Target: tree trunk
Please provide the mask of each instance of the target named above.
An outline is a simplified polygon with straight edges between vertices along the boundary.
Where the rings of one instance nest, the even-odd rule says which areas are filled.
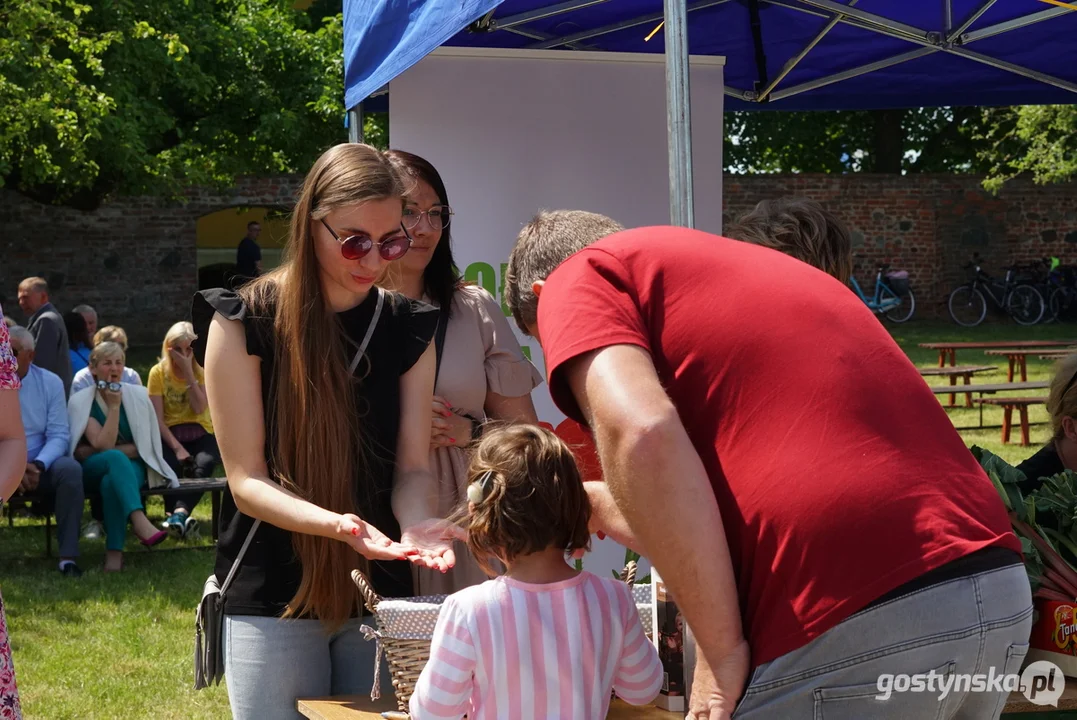
[[[904,138],[902,126],[905,110],[888,109],[870,111],[874,126],[872,155],[873,159],[871,171],[877,173],[900,174],[902,170],[902,162],[904,155]]]

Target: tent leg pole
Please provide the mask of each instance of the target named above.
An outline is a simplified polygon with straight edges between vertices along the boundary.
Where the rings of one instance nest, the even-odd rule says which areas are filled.
[[[363,115],[362,102],[359,105],[347,111],[348,117],[348,143],[363,143]]]
[[[669,155],[670,203],[670,217],[672,225],[693,228],[694,224],[693,182],[691,141],[691,112],[686,0],[664,0],[665,22],[664,27],[666,75],[667,127]]]

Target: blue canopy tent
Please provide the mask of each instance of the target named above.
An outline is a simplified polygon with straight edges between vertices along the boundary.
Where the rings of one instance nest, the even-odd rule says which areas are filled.
[[[671,214],[674,224],[692,225],[688,55],[724,55],[728,109],[821,110],[933,106],[1077,103],[1077,5],[1057,0],[674,0],[460,0],[344,0],[346,97],[353,139],[357,139],[361,109],[381,109],[387,83],[441,45],[456,46],[666,53],[669,122]]]

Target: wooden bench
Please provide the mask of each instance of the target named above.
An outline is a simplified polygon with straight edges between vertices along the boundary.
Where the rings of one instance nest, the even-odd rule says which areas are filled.
[[[297,709],[302,716],[311,720],[382,720],[381,712],[397,710],[395,699],[383,697],[378,701],[371,701],[368,695],[302,699],[297,700]],[[1077,710],[1077,682],[1067,678],[1067,685],[1059,699],[1057,707],[1050,705],[1036,705],[1027,700],[1019,690],[1009,694],[1002,714],[1053,713],[1061,711]],[[633,707],[619,700],[614,700],[607,716],[608,720],[674,720],[684,717],[684,713],[674,713],[651,706]]]
[[[1021,446],[1028,446],[1030,442],[1029,433],[1028,410],[1029,406],[1042,404],[1046,403],[1047,397],[1001,397],[981,398],[977,401],[982,405],[984,404],[1002,407],[1004,412],[1002,430],[1002,442],[1007,445],[1010,441],[1013,410],[1018,409],[1021,425]]]
[[[215,543],[218,539],[220,502],[221,494],[227,486],[227,478],[208,478],[204,479],[181,479],[179,488],[162,487],[153,489],[143,488],[141,492],[142,497],[156,496],[167,497],[190,492],[206,492],[210,494],[211,504],[211,519],[212,537]],[[46,501],[48,497],[36,493],[14,494],[5,505],[10,527],[14,525],[14,517],[13,512],[16,506],[23,507],[30,503]],[[51,511],[45,515],[46,557],[51,557],[52,529],[52,515]]]
[[[1032,355],[1040,355],[1045,354],[1056,357],[1064,356],[1077,348],[1067,348],[1054,351],[1046,351],[1042,348],[1026,349],[993,349],[985,350],[985,355],[1004,356],[1008,358],[1008,381],[1013,382],[1015,373],[1015,368],[1020,370],[1021,382],[1027,382],[1027,356]]]
[[[954,342],[942,342],[920,343],[919,347],[938,350],[939,356],[938,367],[944,367],[948,361],[951,366],[956,366],[956,349],[977,349],[1038,348],[1053,348],[1077,346],[1077,341],[1066,340],[1060,341],[1044,341],[1024,340],[1022,341]]]
[[[949,385],[956,386],[958,377],[964,378],[964,385],[970,385],[972,376],[977,373],[998,370],[996,366],[992,365],[970,366],[962,366],[927,368],[919,368],[920,376],[942,376],[949,377]],[[972,392],[966,392],[966,407],[973,408]],[[951,393],[949,397],[948,407],[953,407],[955,403],[955,394]]]

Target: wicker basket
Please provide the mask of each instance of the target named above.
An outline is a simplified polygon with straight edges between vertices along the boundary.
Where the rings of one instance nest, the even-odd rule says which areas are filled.
[[[376,593],[364,574],[358,570],[353,570],[351,577],[361,593],[366,607],[375,618],[378,629],[362,626],[366,637],[377,641],[377,656],[375,664],[375,676],[371,697],[373,701],[380,698],[380,668],[382,653],[386,657],[399,710],[407,714],[410,700],[422,671],[428,661],[431,641],[430,637],[396,637],[397,633],[386,628],[378,608],[385,602],[402,602],[395,600],[385,600]],[[630,587],[634,584],[638,566],[634,561],[628,563],[619,575]],[[433,606],[440,605],[446,596],[435,596],[408,598],[404,602],[427,604]],[[649,623],[645,622],[644,626],[650,635]]]

